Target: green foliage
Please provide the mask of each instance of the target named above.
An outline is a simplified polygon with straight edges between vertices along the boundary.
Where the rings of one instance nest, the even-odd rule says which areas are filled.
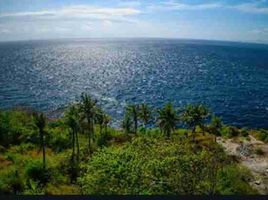
[[[51,176],[50,171],[50,169],[44,169],[43,167],[43,163],[40,161],[38,160],[37,160],[29,162],[25,167],[25,170],[26,174],[29,178],[35,180],[33,181],[37,181],[41,184],[46,184],[49,180]]]
[[[205,121],[209,116],[209,112],[208,108],[204,105],[200,104],[202,105],[187,105],[181,117],[183,122],[185,123],[188,128],[192,130],[192,136],[193,140],[195,139],[195,135],[196,129],[197,126],[201,128],[204,134],[205,124],[204,126]]]
[[[38,183],[30,179],[29,179],[23,192],[24,195],[43,195],[44,193],[44,188],[40,186],[39,185]]]
[[[252,194],[257,193],[249,185],[247,181],[250,176],[249,172],[237,165],[233,165],[219,145],[207,134],[200,134],[199,129],[214,134],[228,137],[239,136],[245,136],[249,133],[264,141],[268,141],[267,131],[263,130],[250,132],[244,128],[240,130],[234,127],[223,126],[219,118],[213,116],[207,130],[205,124],[209,113],[207,108],[201,105],[187,107],[181,118],[179,118],[177,111],[170,103],[158,111],[158,119],[157,124],[160,128],[147,128],[146,126],[152,117],[152,109],[145,104],[128,106],[123,123],[123,127],[126,132],[109,127],[111,119],[97,104],[97,102],[88,95],[82,94],[80,102],[76,105],[70,106],[65,114],[64,118],[49,120],[42,114],[33,114],[19,110],[9,111],[0,111],[0,194],[82,194],[141,194]],[[191,129],[196,132],[196,139],[194,143],[187,137],[191,130],[185,129],[175,129],[180,119]],[[40,146],[47,150],[47,168],[43,165],[41,161]],[[138,129],[138,122],[145,124]],[[137,132],[137,134],[124,134]]]
[[[143,123],[144,126],[146,126],[149,122],[151,118],[151,108],[147,105],[143,103],[143,104],[140,105],[139,114],[138,114],[140,119]]]
[[[240,135],[243,137],[247,137],[249,134],[247,129],[246,128],[242,128],[240,131]]]
[[[210,132],[215,135],[218,136],[220,136],[220,132],[223,126],[223,124],[221,120],[222,119],[218,117],[214,115],[213,114],[210,125],[209,126]]]
[[[94,154],[91,160],[83,167],[85,172],[79,179],[83,194],[173,194],[209,194],[212,186],[211,182],[214,180],[211,174],[217,174],[219,167],[224,162],[219,159],[224,157],[223,151],[214,151],[203,148],[198,150],[193,144],[186,142],[181,142],[174,139],[166,140],[162,137],[157,138],[153,138],[145,136],[141,136],[136,138],[131,142],[121,147],[115,147],[105,148]],[[216,162],[218,166],[214,166]]]
[[[128,105],[126,108],[127,115],[130,117],[130,120],[133,125],[132,124],[133,130],[132,130],[136,135],[137,131],[138,125],[139,109],[139,106],[137,105]]]
[[[257,138],[266,143],[268,143],[268,131],[263,129],[259,130],[261,131],[258,131],[257,136]]]
[[[158,118],[157,123],[159,127],[164,133],[167,137],[170,137],[171,132],[172,132],[175,130],[177,122],[178,122],[178,117],[176,111],[173,107],[171,103],[167,103],[162,109],[158,110],[158,114],[159,114]]]
[[[0,114],[0,145],[7,147],[11,144],[19,144],[28,140],[30,140],[33,133],[31,115],[25,112],[19,111],[1,111]]]
[[[67,132],[68,131],[58,128],[52,128],[54,129],[49,129],[49,130],[46,136],[46,141],[47,147],[50,147],[53,151],[60,152],[71,147],[71,143],[70,136]]]
[[[230,166],[227,166],[220,171],[218,175],[219,185],[218,183],[217,189],[220,194],[225,195],[238,195],[253,194],[257,194],[257,191],[256,191],[250,187],[250,186],[247,182],[247,180],[251,179],[252,177],[249,171],[245,168],[240,166],[234,165]]]
[[[13,168],[9,168],[0,174],[0,194],[19,194],[23,191],[25,184],[22,177],[19,172],[17,168],[11,167]]]
[[[133,125],[131,119],[131,118],[129,113],[125,113],[124,118],[122,122],[122,127],[125,131],[126,134],[130,133]]]
[[[235,137],[239,135],[240,133],[239,129],[236,128],[231,126],[223,126],[223,128],[221,130],[221,135],[228,138],[233,137]]]

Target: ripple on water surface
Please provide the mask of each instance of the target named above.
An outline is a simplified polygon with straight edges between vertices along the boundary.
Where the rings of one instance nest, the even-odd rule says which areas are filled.
[[[161,106],[169,100],[178,106],[182,106],[189,103],[204,103],[208,105],[223,118],[224,122],[240,126],[268,128],[268,122],[268,46],[262,45],[200,41],[168,40],[66,40],[64,41],[45,41],[11,42],[0,43],[0,108],[7,108],[18,105],[28,105],[44,111],[62,110],[60,108],[68,103],[73,101],[83,92],[87,92],[99,99],[105,110],[117,120],[122,116],[124,106],[128,103],[136,103],[145,102],[157,107]]]

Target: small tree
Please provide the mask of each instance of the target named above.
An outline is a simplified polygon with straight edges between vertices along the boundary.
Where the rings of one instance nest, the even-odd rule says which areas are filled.
[[[86,120],[87,124],[88,132],[88,144],[89,150],[91,153],[91,141],[94,137],[94,124],[96,119],[97,101],[93,99],[88,95],[84,93],[81,94],[81,99],[79,105],[79,110],[81,114],[82,119]]]
[[[70,128],[70,132],[72,137],[72,149],[73,147],[72,155],[72,159],[74,163],[75,154],[78,162],[79,158],[79,148],[78,133],[80,128],[79,119],[79,115],[78,108],[74,105],[73,105],[69,107],[65,114],[65,121],[66,125]],[[75,149],[77,150],[76,153],[75,153]]]
[[[134,133],[137,134],[138,123],[138,119],[139,109],[138,105],[130,105],[128,106],[127,107],[127,111],[129,115],[130,118],[130,116],[132,117],[132,121],[134,124]]]
[[[45,129],[44,131],[46,124],[46,118],[44,114],[42,113],[38,114],[40,113],[35,113],[33,114],[34,122],[35,126],[39,129],[38,130],[40,138],[40,144],[42,149],[43,159],[43,168],[45,171],[46,167],[46,160],[45,145],[46,147],[45,140]]]
[[[196,126],[199,126],[204,132],[204,120],[209,116],[209,112],[206,106],[202,105],[188,105],[185,110],[182,114],[182,119],[185,124],[192,130],[192,136],[194,141],[195,139],[195,134]]]
[[[211,134],[215,136],[215,143],[216,141],[217,136],[221,135],[220,134],[220,131],[223,126],[223,124],[220,117],[218,117],[214,115],[213,114],[210,125],[209,126],[209,130]]]
[[[177,123],[179,119],[177,115],[176,111],[173,107],[171,103],[169,103],[165,105],[163,109],[158,110],[159,117],[158,115],[157,123],[159,127],[164,133],[169,139],[171,133],[175,130],[176,126],[176,122]]]
[[[144,128],[146,128],[147,123],[148,124],[151,117],[151,113],[150,108],[149,106],[143,103],[143,104],[140,105],[139,113],[139,117],[140,119],[143,123]]]
[[[100,130],[98,139],[98,143],[101,145],[103,145],[105,142],[106,144],[107,136],[108,131],[107,133],[108,124],[110,123],[111,119],[111,117],[104,113],[104,111],[102,109],[98,108],[96,116],[96,121],[99,125]]]
[[[122,122],[122,127],[125,131],[126,135],[127,134],[131,132],[132,124],[131,118],[129,114],[130,113],[125,113],[124,118]]]

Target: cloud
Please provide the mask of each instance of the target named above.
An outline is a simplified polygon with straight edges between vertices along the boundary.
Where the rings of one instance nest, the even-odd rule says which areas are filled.
[[[122,21],[128,21],[127,17],[136,15],[140,13],[140,10],[132,8],[125,7],[117,8],[112,8],[96,7],[84,5],[78,5],[74,6],[70,6],[58,9],[52,10],[46,10],[29,12],[25,12],[7,13],[0,14],[0,19],[6,19],[13,20],[11,19],[20,20],[78,20],[76,19],[85,20],[99,20]]]
[[[258,2],[252,3],[246,3],[238,5],[232,6],[234,7],[228,7],[231,8],[236,9],[241,11],[251,13],[264,14],[268,14],[268,7],[261,7],[261,2],[262,2],[261,0],[258,4]]]
[[[263,1],[255,1],[248,3],[244,3],[232,5],[220,3],[213,3],[193,4],[188,4],[182,3],[175,1],[169,1],[161,2],[158,4],[153,4],[149,6],[150,11],[151,10],[169,10],[180,11],[186,10],[186,11],[197,10],[201,10],[222,9],[232,9],[237,10],[243,12],[253,13],[260,14],[268,14],[268,7],[265,7],[264,4],[267,1],[261,0]]]
[[[160,9],[171,10],[200,10],[213,9],[221,7],[222,5],[217,3],[213,3],[199,4],[194,4],[196,5],[190,4],[186,4],[173,1],[168,1],[166,2],[162,2],[156,6],[152,6],[152,8]]]

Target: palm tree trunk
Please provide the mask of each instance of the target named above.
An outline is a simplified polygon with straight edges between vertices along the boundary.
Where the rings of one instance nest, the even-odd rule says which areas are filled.
[[[77,155],[77,162],[79,165],[80,157],[80,151],[79,147],[80,149],[79,145],[78,134],[77,130],[75,133],[76,139]]]
[[[195,141],[195,125],[192,130],[192,140]]]
[[[105,125],[105,131],[104,129],[105,133],[105,136],[107,136],[107,125]]]
[[[91,152],[91,121],[89,117],[87,117],[88,127],[88,144],[89,152]]]
[[[95,137],[94,124],[93,120],[91,120],[91,125],[90,126],[91,128],[92,140],[95,141]]]
[[[167,138],[170,138],[170,130],[167,130]]]
[[[134,133],[137,134],[137,125],[138,127],[137,123],[138,125],[137,118],[137,117],[134,117]]]
[[[42,147],[43,161],[43,168],[45,171],[46,165],[46,161],[45,152],[45,148],[44,135],[43,131],[40,132],[41,138]]]
[[[73,128],[72,133],[72,145],[73,149],[72,154],[72,161],[74,165],[75,150],[75,132]]]

